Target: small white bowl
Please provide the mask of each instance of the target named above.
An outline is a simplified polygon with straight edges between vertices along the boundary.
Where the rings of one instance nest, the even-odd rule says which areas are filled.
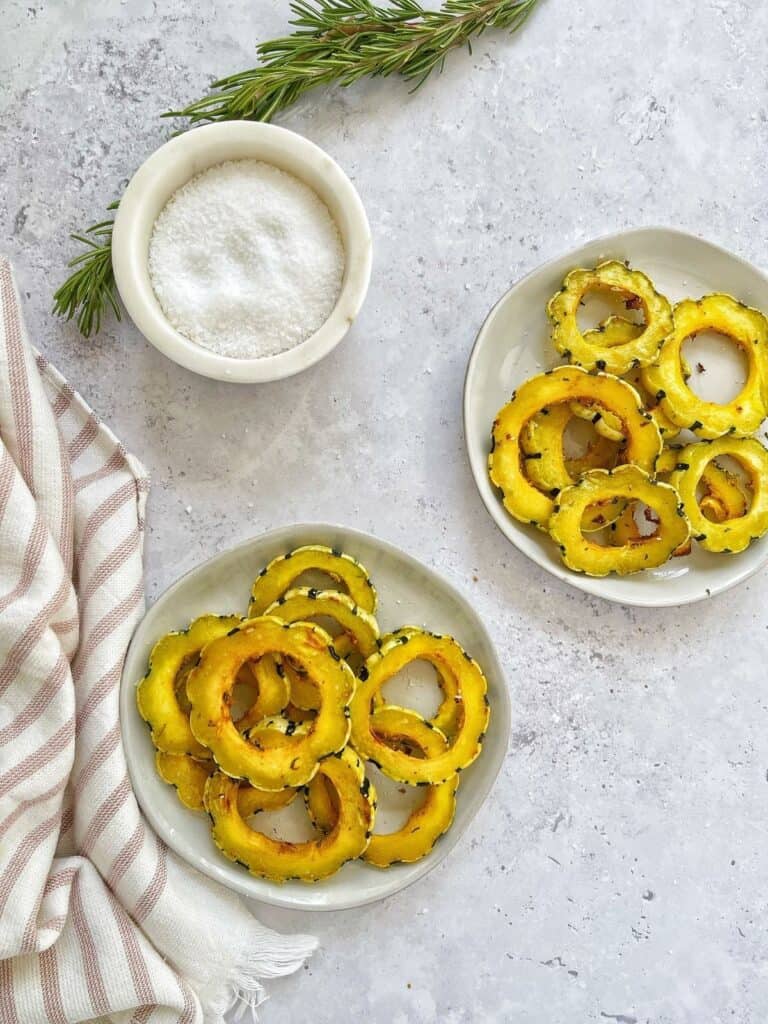
[[[372,254],[370,229],[361,199],[350,180],[330,156],[302,136],[270,124],[243,121],[212,124],[194,129],[170,140],[145,161],[130,181],[116,214],[112,240],[112,258],[117,286],[125,308],[142,334],[163,354],[193,372],[218,380],[249,383],[266,382],[289,377],[315,364],[342,340],[361,308],[369,284]],[[345,253],[345,269],[338,301],[325,323],[303,343],[276,355],[247,359],[222,356],[195,343],[174,329],[166,318],[153,291],[148,268],[149,243],[155,221],[173,193],[198,174],[215,165],[237,159],[257,159],[273,165],[297,177],[313,189],[328,208],[339,229]]]

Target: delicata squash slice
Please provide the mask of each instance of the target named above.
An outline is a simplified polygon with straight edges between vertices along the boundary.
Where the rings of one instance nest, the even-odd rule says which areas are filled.
[[[191,810],[203,811],[203,796],[205,784],[210,776],[217,768],[212,760],[203,761],[197,760],[185,754],[170,754],[158,751],[155,758],[157,772],[164,781],[176,789],[178,798],[184,806]]]
[[[187,754],[199,759],[210,759],[210,752],[196,739],[191,730],[185,695],[180,689],[188,678],[190,668],[196,661],[201,651],[209,642],[225,635],[242,621],[240,616],[205,615],[196,619],[183,631],[170,633],[158,640],[150,654],[148,671],[137,687],[136,696],[139,713],[150,727],[154,745],[158,750],[171,754]]]
[[[175,788],[182,804],[192,811],[204,812],[204,791],[207,780],[217,770],[213,760],[199,761],[187,755],[156,753],[156,765],[158,773],[164,781]],[[298,790],[292,789],[270,792],[255,789],[249,786],[241,786],[238,801],[241,814],[245,817],[263,810],[276,810],[289,804],[297,794]]]
[[[317,545],[311,545],[298,548],[274,559],[261,572],[253,584],[249,614],[251,618],[264,614],[269,607],[289,590],[296,579],[304,573],[312,570],[324,573],[346,589],[353,602],[364,611],[372,614],[376,607],[376,593],[367,571],[357,560],[339,550]]]
[[[594,576],[605,576],[612,572],[623,575],[662,565],[689,537],[690,529],[677,493],[671,485],[650,479],[650,475],[635,465],[623,465],[612,471],[593,470],[584,475],[579,482],[561,492],[549,523],[550,535],[559,546],[564,563],[570,568]],[[655,533],[617,546],[601,545],[582,535],[581,521],[585,508],[613,496],[632,502],[641,502],[653,510],[659,522]]]
[[[755,438],[724,437],[708,442],[694,443],[682,449],[678,454],[677,469],[671,474],[670,481],[678,491],[691,525],[693,538],[707,551],[719,553],[741,552],[753,541],[768,532],[768,450]],[[700,481],[705,470],[716,457],[730,457],[737,462],[749,478],[752,495],[751,502],[743,515],[718,522],[714,522],[707,518],[697,499]]]
[[[242,679],[245,674],[249,674],[255,683],[257,690],[256,699],[249,709],[236,722],[239,732],[245,732],[266,718],[280,714],[289,702],[290,698],[289,687],[281,660],[270,655],[266,655],[255,662],[247,662],[241,669],[237,679]]]
[[[460,724],[462,716],[462,700],[460,682],[448,666],[432,662],[432,666],[435,670],[437,682],[442,692],[442,700],[434,716],[427,723],[438,730],[444,735],[453,738]],[[401,637],[421,634],[424,630],[411,626],[404,626],[382,638],[381,647]],[[373,697],[374,708],[386,707],[386,701],[380,689]]]
[[[354,689],[354,677],[349,667],[335,652],[330,636],[317,625],[310,623],[289,624],[270,616],[262,616],[245,622],[207,645],[186,686],[192,707],[190,722],[193,733],[200,743],[209,748],[222,771],[232,777],[246,779],[258,789],[275,790],[306,784],[317,770],[319,759],[343,749],[349,736],[348,704]],[[261,659],[266,653],[294,659],[306,672],[317,688],[320,700],[316,716],[309,723],[305,734],[289,736],[286,743],[276,749],[263,749],[256,739],[252,742],[240,732],[230,713],[233,685],[243,662]]]
[[[701,473],[699,484],[702,493],[699,505],[703,514],[709,519],[715,522],[738,518],[746,514],[748,502],[744,491],[734,475],[713,460],[707,463]],[[672,482],[670,478],[673,472],[688,468],[682,456],[685,446],[677,445],[664,448],[657,462],[656,475],[667,482]]]
[[[642,367],[632,367],[622,375],[623,379],[637,390],[645,410],[650,413],[663,437],[674,437],[681,429],[664,413],[654,395],[645,388],[642,377]],[[600,343],[613,346],[635,338],[642,332],[643,327],[616,316],[610,316],[598,328],[586,332],[584,338],[591,343]],[[620,425],[608,412],[594,422],[597,433],[616,441],[621,439]],[[572,410],[574,414],[586,418],[591,418],[591,411],[588,406],[575,404]]]
[[[713,460],[706,465],[701,474],[699,485],[702,495],[698,503],[701,512],[709,521],[720,522],[745,516],[748,506],[747,497],[733,474],[722,468]],[[617,545],[640,541],[645,531],[641,530],[635,515],[636,506],[632,503],[611,525],[610,539],[612,544]],[[682,445],[664,449],[657,462],[657,478],[669,482],[670,476],[678,467],[685,468],[681,460]],[[675,557],[689,554],[691,550],[691,538],[673,552]],[[645,516],[651,522],[656,522],[656,516],[646,509]]]
[[[239,784],[219,771],[205,785],[205,806],[212,820],[212,831],[214,842],[225,856],[247,868],[253,874],[277,882],[295,879],[310,882],[330,876],[348,861],[360,857],[370,840],[375,816],[375,789],[365,777],[362,762],[352,749],[347,748],[334,756],[325,757],[319,764],[317,773],[331,789],[338,812],[332,828],[325,834],[309,841],[293,843],[271,838],[252,828],[244,821],[239,805]]]
[[[748,436],[754,432],[768,413],[768,321],[758,310],[747,307],[727,294],[711,294],[696,300],[687,299],[677,304],[674,310],[674,327],[664,342],[655,365],[646,367],[642,374],[645,387],[659,402],[664,413],[681,428],[687,428],[703,438],[712,439],[729,434]],[[698,331],[713,330],[725,335],[741,348],[748,362],[747,379],[741,392],[729,402],[719,403],[703,400],[689,388],[682,353],[683,343]]]
[[[579,403],[564,403],[542,409],[526,423],[521,435],[521,447],[526,464],[526,476],[541,490],[547,492],[570,485],[588,468],[614,468],[620,448],[603,436],[596,436],[580,457],[571,459],[566,455],[564,438],[567,427],[575,415],[572,407]]]
[[[421,859],[430,852],[438,838],[448,830],[454,818],[459,775],[455,775],[446,782],[425,787],[423,802],[411,812],[403,826],[392,833],[374,833],[361,859],[380,868],[387,868],[396,863],[412,863]],[[383,707],[374,713],[372,721],[375,732],[389,745],[416,752],[423,757],[437,757],[449,747],[446,738],[414,711],[392,707]],[[334,792],[322,776],[316,775],[307,788],[307,807],[314,825],[323,831],[329,831],[336,821],[339,811]]]
[[[590,403],[612,413],[621,421],[625,444],[623,459],[651,473],[662,445],[658,429],[648,413],[643,411],[636,390],[617,377],[607,374],[592,375],[577,367],[564,366],[534,377],[525,382],[501,410],[494,421],[489,466],[490,479],[501,491],[505,508],[518,520],[546,529],[560,483],[554,482],[550,493],[544,493],[528,478],[528,462],[537,460],[526,456],[521,440],[526,425],[543,410],[574,401]]]
[[[305,621],[322,616],[334,620],[342,629],[342,636],[333,638],[334,648],[339,655],[342,640],[347,640],[343,647],[347,656],[356,650],[366,659],[377,649],[379,637],[378,624],[372,615],[358,606],[349,595],[336,591],[323,591],[305,587],[288,591],[267,609],[266,614],[279,618],[287,622]],[[306,676],[297,672],[288,661],[284,667],[290,686],[290,699],[293,704],[304,709],[315,709],[318,705],[317,688]]]
[[[566,275],[562,288],[549,301],[547,311],[552,327],[552,342],[559,353],[575,365],[588,370],[603,370],[619,376],[634,367],[649,365],[655,358],[664,338],[672,329],[672,311],[668,300],[656,290],[646,275],[617,261],[605,261],[593,269],[575,269]],[[609,291],[624,298],[629,305],[642,309],[644,324],[639,334],[620,326],[623,318],[609,318],[603,329],[612,331],[607,343],[602,340],[600,328],[582,334],[577,317],[579,308],[585,294],[596,290]]]
[[[535,486],[550,495],[573,483],[589,468],[613,468],[618,458],[619,446],[600,434],[580,458],[572,459],[566,458],[564,436],[566,428],[573,417],[573,406],[580,407],[578,403],[556,405],[540,412],[526,424],[521,437],[521,446],[524,452],[526,475]],[[585,513],[581,528],[586,532],[600,529],[619,515],[623,505],[617,500],[609,504],[588,509]],[[594,409],[590,418],[594,419]]]
[[[748,508],[748,501],[735,476],[712,460],[704,469],[701,478],[704,494],[699,504],[702,512],[710,521],[720,522],[745,516]]]
[[[449,779],[472,763],[480,752],[489,716],[486,679],[478,665],[454,639],[410,627],[387,640],[378,652],[370,657],[359,674],[359,683],[351,704],[351,743],[361,756],[375,764],[387,775],[397,781],[413,785],[437,784]],[[373,719],[376,708],[376,699],[385,683],[411,662],[418,659],[425,660],[451,673],[458,683],[459,690],[455,698],[461,709],[460,719],[449,747],[435,757],[421,758],[390,746],[374,731]]]

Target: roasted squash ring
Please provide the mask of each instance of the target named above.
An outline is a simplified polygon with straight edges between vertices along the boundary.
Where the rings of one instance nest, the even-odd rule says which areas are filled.
[[[250,672],[257,686],[257,696],[255,701],[245,714],[237,720],[237,727],[241,733],[249,730],[264,719],[280,714],[289,702],[290,697],[288,681],[281,660],[270,655],[266,655],[254,663],[249,663],[245,666]]]
[[[421,859],[431,851],[438,838],[448,830],[454,818],[459,775],[455,775],[443,784],[426,786],[423,802],[413,810],[401,828],[389,833],[374,833],[361,859],[379,868],[387,868],[396,863],[412,863]],[[414,711],[398,708],[383,707],[373,714],[374,729],[379,736],[393,746],[405,745],[420,752],[422,757],[437,757],[449,747],[446,738]],[[323,831],[329,831],[335,823],[338,811],[333,792],[322,777],[318,775],[308,784],[306,797],[308,811],[315,826]]]
[[[258,789],[275,790],[306,784],[315,772],[320,759],[343,748],[349,736],[348,704],[354,689],[354,676],[346,663],[336,655],[329,634],[313,623],[289,624],[268,615],[248,621],[207,645],[197,666],[190,675],[187,690],[192,707],[190,725],[197,740],[209,748],[222,771],[233,777],[246,779]],[[265,750],[241,734],[230,715],[231,690],[239,668],[246,661],[259,659],[266,654],[277,654],[291,658],[304,668],[319,690],[320,706],[305,735],[291,736],[286,744],[274,750]]]
[[[747,498],[740,486],[731,473],[721,467],[714,461],[709,461],[701,473],[700,484],[704,492],[699,503],[702,512],[710,521],[719,522],[740,517],[746,514],[748,506]],[[657,462],[657,475],[668,482],[671,474],[679,468],[686,468],[681,463],[684,446],[665,447]]]
[[[384,643],[379,651],[367,660],[350,707],[352,730],[350,741],[361,755],[374,763],[391,778],[409,784],[436,784],[446,781],[472,763],[480,752],[489,716],[486,679],[478,665],[453,638],[430,633],[413,628],[392,637]],[[388,680],[408,664],[417,659],[426,660],[453,674],[458,683],[461,718],[448,750],[434,758],[422,759],[388,746],[374,731],[372,720],[376,697]]]
[[[213,760],[201,761],[184,754],[170,754],[158,750],[155,759],[157,772],[164,781],[176,789],[178,798],[184,806],[193,811],[204,811],[203,798],[205,784],[210,776],[217,769]]]
[[[624,458],[649,472],[653,471],[656,459],[661,449],[661,440],[658,429],[648,414],[642,410],[638,396],[632,387],[614,376],[605,374],[591,375],[576,367],[559,367],[549,372],[532,378],[520,387],[509,403],[502,408],[494,421],[489,466],[490,479],[500,489],[505,507],[516,519],[545,529],[553,508],[554,486],[551,494],[543,494],[527,477],[525,456],[521,444],[521,435],[527,423],[543,409],[576,400],[590,402],[612,412],[621,420],[626,441]]]
[[[587,370],[604,370],[619,376],[634,367],[648,365],[655,359],[663,340],[672,329],[672,311],[668,300],[656,291],[648,276],[617,261],[607,261],[592,269],[576,269],[567,274],[562,287],[549,301],[547,310],[552,326],[552,341],[558,352],[572,363]],[[610,291],[632,301],[638,301],[643,311],[645,324],[641,334],[618,343],[611,337],[608,344],[600,342],[600,331],[583,334],[578,325],[577,314],[584,295],[593,290]]]
[[[636,503],[632,502],[627,504],[623,512],[610,526],[609,541],[614,546],[619,546],[637,543],[642,541],[644,535],[641,531],[635,517]],[[669,476],[676,466],[682,446],[670,446],[663,449],[657,460],[655,478],[669,483]],[[690,554],[692,545],[690,537],[674,550],[672,557],[682,557]]]
[[[442,695],[442,700],[434,716],[429,719],[429,724],[451,739],[458,729],[462,716],[462,702],[460,685],[454,673],[446,666],[433,662],[432,663]],[[381,646],[405,635],[411,636],[423,633],[421,628],[413,626],[404,626],[381,638]],[[374,707],[378,709],[388,705],[380,688],[373,698]]]
[[[629,503],[623,513],[611,524],[609,537],[610,543],[614,546],[630,545],[642,542],[645,535],[640,529],[635,517],[636,503]],[[680,557],[690,555],[692,545],[690,537],[672,552],[672,557]]]
[[[375,789],[365,777],[362,762],[349,747],[335,756],[326,757],[318,766],[318,773],[333,790],[339,811],[334,826],[328,833],[310,841],[294,843],[273,839],[251,828],[243,819],[239,806],[239,784],[221,772],[214,774],[205,787],[205,806],[213,821],[212,831],[214,842],[225,856],[247,868],[252,874],[277,882],[295,879],[310,882],[330,876],[348,861],[360,857],[370,840],[375,816]]]
[[[733,475],[713,461],[706,466],[701,478],[705,492],[699,504],[703,514],[712,521],[721,522],[742,517],[747,513],[748,507],[747,498]]]
[[[677,489],[692,527],[692,536],[705,550],[716,553],[733,553],[743,551],[752,542],[768,532],[768,450],[755,438],[724,437],[710,442],[695,443],[686,447],[679,453],[678,468],[672,473],[670,481]],[[745,514],[740,517],[719,522],[713,522],[707,518],[697,502],[697,493],[703,472],[711,460],[721,456],[733,457],[750,477],[752,500]]]
[[[541,410],[526,423],[521,434],[520,444],[524,454],[526,475],[535,486],[546,493],[571,485],[587,468],[613,468],[619,453],[619,447],[603,436],[596,438],[582,456],[574,459],[568,458],[565,453],[564,438],[565,432],[574,415],[571,405],[563,403]]]
[[[156,755],[156,765],[158,773],[164,781],[175,788],[180,801],[188,809],[198,812],[204,812],[204,791],[207,780],[217,770],[213,760],[199,761],[186,755],[168,754],[158,751]],[[249,786],[241,786],[238,801],[241,814],[246,817],[263,810],[275,810],[287,806],[298,793],[298,789],[288,789],[272,792],[257,790]]]
[[[544,492],[550,494],[572,484],[588,468],[614,468],[619,450],[618,446],[601,435],[579,459],[568,459],[565,454],[564,433],[573,415],[573,405],[578,407],[578,403],[557,405],[534,416],[526,425],[521,436],[521,446],[525,454],[527,476],[534,485]],[[618,501],[608,505],[586,511],[582,525],[585,532],[601,529],[619,515],[623,506]]]
[[[623,575],[662,565],[688,538],[690,529],[675,489],[667,484],[653,481],[648,474],[634,465],[624,465],[612,471],[594,470],[584,475],[579,482],[561,492],[549,524],[551,536],[559,546],[564,563],[570,568],[594,576],[605,576],[612,572]],[[614,496],[632,502],[640,501],[652,508],[660,520],[657,531],[652,535],[618,546],[603,546],[584,537],[581,530],[581,521],[585,508]]]
[[[379,637],[378,624],[373,616],[355,603],[351,597],[338,591],[319,591],[313,588],[298,588],[288,592],[269,607],[265,614],[280,618],[287,622],[306,621],[317,616],[325,616],[332,619],[341,626],[345,636],[351,641],[352,647],[358,649],[366,658],[376,650]]]
[[[346,641],[342,648],[349,654],[357,650],[365,659],[377,649],[379,637],[379,628],[374,617],[360,607],[346,594],[336,591],[323,591],[305,587],[289,591],[270,606],[265,613],[280,618],[287,622],[306,621],[319,616],[330,618],[342,627],[343,634],[333,640],[336,651],[340,654],[341,640]],[[305,710],[315,709],[318,705],[317,689],[312,682],[286,662],[285,669],[290,688],[290,699],[293,704]]]
[[[184,631],[169,633],[155,644],[150,655],[148,672],[137,686],[136,696],[139,713],[150,727],[154,746],[165,753],[186,754],[199,759],[210,759],[210,753],[195,737],[190,729],[189,712],[179,703],[179,675],[187,670],[206,644],[228,632],[242,621],[240,616],[204,615],[194,620]]]
[[[584,335],[585,341],[592,345],[616,346],[635,339],[642,333],[643,327],[618,316],[611,315],[596,328],[587,331]],[[610,413],[602,413],[594,408],[574,402],[571,410],[574,415],[593,422],[596,432],[608,440],[619,442],[623,440],[621,425]]]
[[[740,517],[746,513],[748,500],[732,475],[712,461],[705,468],[700,478],[704,493],[699,504],[702,513],[709,520],[717,522]],[[616,545],[639,541],[643,537],[635,518],[635,505],[628,505],[624,512],[611,525],[611,542]],[[683,446],[664,447],[657,461],[656,477],[668,482],[671,473],[677,468]],[[692,549],[690,539],[674,552],[674,557],[688,555]]]
[[[253,584],[249,614],[251,618],[264,614],[271,605],[290,590],[295,580],[304,573],[313,570],[324,573],[346,588],[353,602],[365,612],[374,613],[376,606],[376,593],[366,569],[354,558],[338,550],[316,545],[301,547],[276,558],[263,569]]]
[[[596,432],[608,440],[620,444],[623,440],[623,434],[620,421],[609,412],[604,412],[594,405],[574,402],[569,405],[571,414],[579,418],[590,422],[594,425]]]
[[[688,299],[678,303],[674,310],[674,329],[665,340],[656,365],[643,369],[643,380],[648,391],[657,397],[665,414],[681,428],[688,428],[702,438],[712,439],[729,434],[746,437],[754,432],[768,413],[768,322],[760,311],[746,306],[726,294],[711,294],[697,300]],[[705,330],[714,330],[728,337],[743,350],[748,363],[748,376],[742,391],[729,403],[716,403],[701,399],[688,386],[681,355],[682,345],[692,335]]]
[[[611,314],[598,328],[587,331],[583,336],[589,344],[601,344],[612,347],[635,339],[643,332],[643,326],[629,321]],[[643,385],[641,368],[635,367],[623,375],[623,379],[637,390],[644,408],[651,414],[663,437],[676,435],[680,429],[663,412],[655,398]],[[620,425],[614,421],[610,414],[604,414],[595,424],[596,431],[608,439],[619,440],[620,432]],[[578,405],[574,411],[576,415],[588,416],[585,406],[580,413]]]

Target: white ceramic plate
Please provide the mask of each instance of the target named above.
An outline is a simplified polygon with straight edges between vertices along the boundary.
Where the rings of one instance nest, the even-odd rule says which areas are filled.
[[[561,362],[550,342],[545,306],[567,272],[577,266],[592,266],[606,259],[629,260],[633,267],[643,270],[672,302],[716,291],[732,294],[748,304],[768,312],[768,277],[754,266],[719,247],[694,236],[666,228],[642,228],[596,240],[538,268],[510,289],[492,310],[479,333],[469,361],[464,390],[465,435],[473,475],[485,505],[504,535],[531,559],[557,577],[582,590],[616,602],[641,606],[675,606],[702,600],[739,584],[768,561],[768,535],[737,555],[712,555],[695,546],[691,556],[671,560],[664,566],[627,577],[592,578],[572,572],[563,566],[555,547],[543,532],[517,522],[506,512],[486,473],[493,417],[522,381]],[[731,344],[700,336],[691,355],[705,367],[705,374],[696,374],[698,390],[708,399],[719,400],[735,392],[742,370]]]
[[[310,910],[338,910],[364,905],[391,895],[422,877],[442,860],[463,834],[488,794],[501,767],[507,748],[510,718],[509,697],[501,668],[488,632],[466,599],[434,572],[400,550],[369,535],[338,526],[307,524],[274,530],[218,556],[187,574],[169,588],[148,612],[133,637],[122,674],[120,714],[126,757],[137,798],[154,829],[176,853],[206,874],[245,895],[277,906]],[[455,823],[427,857],[413,865],[398,864],[384,872],[360,862],[349,863],[330,879],[310,885],[295,881],[279,885],[256,878],[221,855],[212,842],[207,818],[184,809],[173,790],[154,771],[154,753],[148,730],[136,709],[135,685],[144,674],[152,645],[163,634],[182,627],[199,614],[245,612],[252,580],[271,559],[295,547],[312,542],[341,548],[358,558],[369,571],[379,594],[377,617],[383,633],[404,624],[422,624],[455,636],[484,668],[488,681],[491,716],[482,754],[461,776]],[[303,815],[303,802],[299,798],[286,810]],[[378,818],[388,813],[380,788]],[[412,679],[399,684],[417,691]]]

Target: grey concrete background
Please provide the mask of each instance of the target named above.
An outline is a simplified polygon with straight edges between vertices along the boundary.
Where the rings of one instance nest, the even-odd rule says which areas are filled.
[[[765,65],[768,7],[738,0],[654,1],[632,5],[544,0],[524,32],[514,40],[490,33],[415,96],[394,80],[315,94],[280,120],[329,150],[353,178],[367,206],[375,241],[375,268],[368,302],[350,337],[318,367],[288,382],[245,389],[198,379],[164,360],[124,321],[88,342],[50,316],[51,294],[73,249],[66,234],[91,222],[169,129],[155,115],[200,94],[211,77],[251,65],[255,41],[286,31],[286,0],[159,2],[149,0],[3,0],[0,45],[0,243],[15,262],[32,337],[148,466],[153,476],[147,556],[150,599],[195,563],[269,526],[317,517],[365,528],[415,553],[469,593],[498,641],[514,703],[513,737],[503,775],[469,838],[426,881],[373,909],[312,917],[266,910],[262,917],[280,928],[314,929],[323,948],[300,975],[272,984],[264,1024],[364,1020],[381,1024],[473,1023],[761,1024],[768,1016],[766,807],[768,803],[767,579],[764,575],[712,603],[670,611],[639,611],[607,605],[546,577],[498,534],[476,496],[464,453],[460,409],[463,370],[475,334],[490,305],[521,273],[588,238],[626,226],[665,222],[697,232],[760,264],[766,262],[768,124]]]

